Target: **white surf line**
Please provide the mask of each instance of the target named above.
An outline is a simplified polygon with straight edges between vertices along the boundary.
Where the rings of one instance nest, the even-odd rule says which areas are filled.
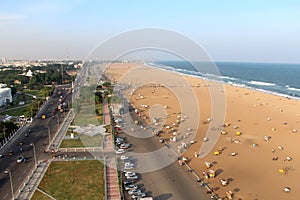
[[[37,190],[45,195],[50,198],[54,200],[58,200],[56,199],[50,195],[38,188],[35,189]]]

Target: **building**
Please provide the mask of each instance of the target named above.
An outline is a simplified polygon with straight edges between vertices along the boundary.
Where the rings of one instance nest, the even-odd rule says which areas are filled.
[[[0,106],[4,105],[8,103],[12,102],[11,88],[7,88],[7,85],[5,84],[0,84]]]

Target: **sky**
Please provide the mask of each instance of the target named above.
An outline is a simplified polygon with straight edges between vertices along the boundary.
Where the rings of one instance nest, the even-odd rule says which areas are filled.
[[[174,1],[120,0],[103,1],[91,0],[12,0],[8,1],[0,1],[0,58],[5,57],[9,59],[82,59],[86,58],[90,51],[103,42],[127,31],[146,28],[157,28],[171,30],[184,35],[200,45],[214,61],[277,62],[300,63],[300,1],[294,0],[253,0],[201,1]]]

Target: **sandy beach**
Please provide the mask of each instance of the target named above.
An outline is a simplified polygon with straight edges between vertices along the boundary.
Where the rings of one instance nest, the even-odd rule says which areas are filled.
[[[220,130],[220,137],[217,143],[209,154],[203,158],[195,157],[195,152],[199,152],[201,146],[210,123],[211,113],[211,98],[208,90],[214,83],[190,76],[186,76],[182,75],[186,81],[190,84],[197,98],[198,109],[193,108],[195,112],[200,111],[200,119],[196,122],[199,126],[194,139],[195,143],[190,146],[184,156],[191,159],[190,164],[200,175],[208,170],[205,165],[205,161],[211,163],[211,167],[216,173],[215,178],[204,179],[211,187],[215,188],[214,192],[224,199],[227,191],[232,191],[234,199],[260,199],[264,200],[269,199],[299,199],[300,195],[300,191],[298,177],[300,177],[300,166],[298,142],[300,139],[300,101],[239,87],[228,85],[224,85],[224,90],[226,101],[226,105],[225,120],[226,126]],[[181,105],[177,95],[169,88],[152,83],[145,85],[141,85],[131,94],[127,93],[127,96],[134,107],[138,109],[141,115],[147,123],[151,123],[151,113],[148,112],[148,107],[158,104],[165,106],[168,117],[165,124],[170,126],[180,118]],[[134,68],[141,65],[141,63],[112,63],[107,70],[106,74],[112,81],[117,82],[121,79],[122,75]],[[162,137],[165,139],[170,139],[170,134],[179,131],[174,123],[173,130],[166,126],[162,127]],[[228,185],[222,186],[221,179],[226,180]],[[283,191],[287,186],[291,190],[288,192]],[[193,117],[188,116],[187,121],[193,120]],[[217,150],[220,155],[213,155]],[[143,98],[139,98],[142,94]]]

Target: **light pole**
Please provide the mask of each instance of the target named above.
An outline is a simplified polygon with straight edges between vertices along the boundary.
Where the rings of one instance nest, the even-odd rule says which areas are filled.
[[[10,180],[11,190],[12,200],[16,199],[14,197],[14,193],[12,179],[11,171],[7,168],[6,167],[5,173],[8,174],[9,174]]]
[[[59,127],[59,122],[60,124],[58,113],[56,115],[57,117],[57,121]]]
[[[48,135],[49,143],[49,147],[50,149],[51,137],[51,132],[50,125],[48,125]]]
[[[33,150],[35,163],[35,167],[37,167],[37,163],[36,150],[34,143],[29,144],[32,146],[33,146]]]

